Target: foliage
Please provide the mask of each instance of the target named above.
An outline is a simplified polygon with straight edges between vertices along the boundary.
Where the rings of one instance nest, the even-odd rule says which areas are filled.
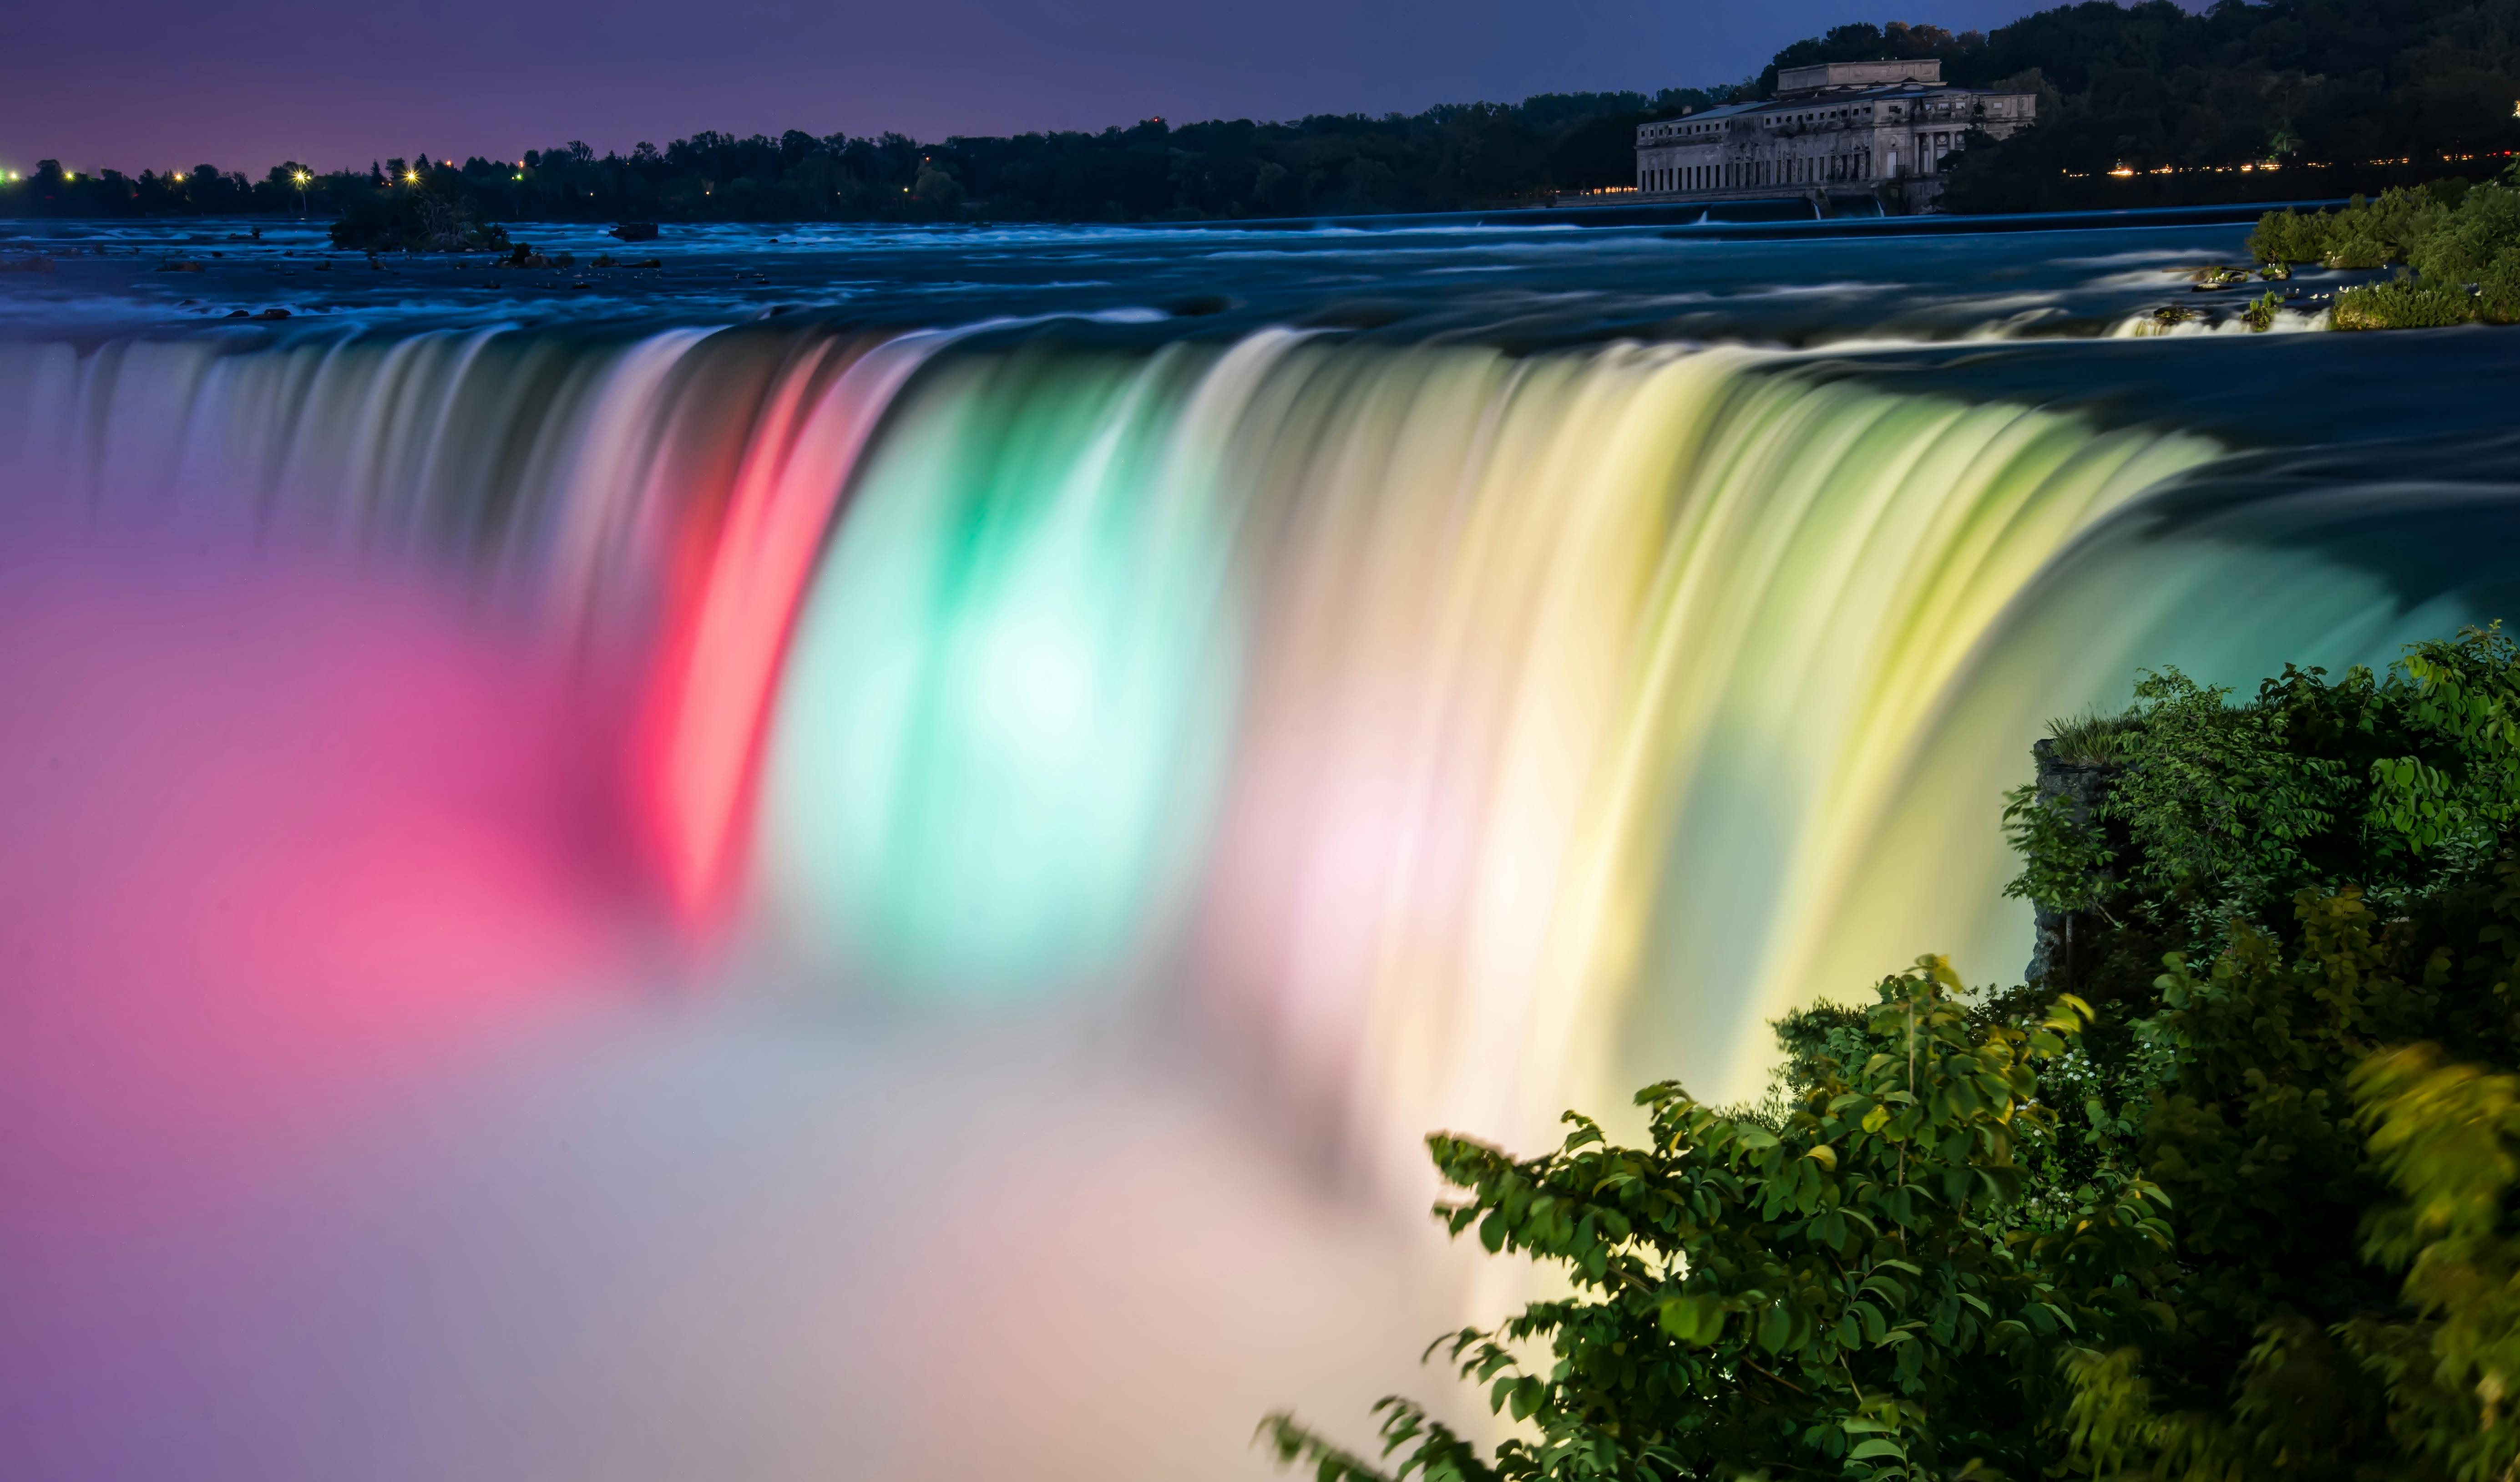
[[[1675,90],[1537,95],[1514,105],[1448,104],[1412,115],[1316,115],[1286,122],[1221,120],[1175,127],[1158,118],[1102,130],[917,141],[901,136],[701,134],[605,156],[582,142],[460,164],[424,154],[313,178],[309,191],[316,211],[339,212],[428,194],[460,200],[477,222],[535,220],[1030,220],[1131,221],[1241,218],[1477,207],[1542,202],[1558,193],[1630,183],[1637,125],[1729,98],[1732,88]],[[185,178],[44,175],[0,190],[0,215],[112,215],[296,210],[300,200],[291,175],[266,188],[203,165]]]
[[[1945,50],[1945,76],[1982,86],[2035,72],[2057,100],[2034,129],[1966,150],[1949,178],[1944,200],[1953,211],[2022,210],[2337,197],[2440,175],[2451,162],[2498,157],[2520,145],[2512,100],[2520,95],[2520,28],[2511,0],[2228,0],[2190,12],[2162,0],[2120,6],[2092,1],[2043,11],[1987,33],[1984,46]]]
[[[2035,1473],[2051,1447],[2066,1389],[2051,1355],[2061,1345],[2149,1330],[2158,1320],[2130,1280],[2159,1262],[2169,1242],[2159,1193],[2137,1180],[2044,1231],[2006,1222],[2024,1193],[2016,1140],[2052,1119],[2038,1098],[2038,1065],[2068,1054],[2087,1012],[2070,998],[2024,1023],[1987,1021],[1968,1012],[1948,963],[1931,958],[1888,982],[1852,1043],[1840,1018],[1804,1068],[1806,1088],[1778,1127],[1705,1108],[1669,1082],[1639,1093],[1653,1131],[1646,1147],[1611,1146],[1594,1122],[1569,1112],[1575,1130],[1557,1151],[1524,1161],[1457,1135],[1428,1139],[1439,1171],[1467,1196],[1437,1208],[1453,1234],[1561,1268],[1575,1295],[1534,1302],[1494,1330],[1465,1329],[1439,1343],[1498,1411],[1530,1427],[1486,1456],[1409,1400],[1382,1402],[1384,1455],[1430,1478],[1821,1476],[1884,1479]],[[1308,1460],[1323,1479],[1374,1477],[1374,1467],[1277,1415],[1263,1427],[1282,1460]],[[1539,1367],[1522,1356],[1545,1342],[1552,1361]]]
[[[2477,313],[2473,294],[2455,284],[2421,282],[2403,276],[2387,282],[2355,286],[2338,292],[2332,311],[2331,328],[2344,331],[2441,328],[2466,323]]]
[[[2510,1475],[2520,1451],[2520,1237],[2508,1213],[2509,1193],[2520,1179],[2520,1077],[2446,1060],[2428,1042],[2373,1055],[2357,1068],[2352,1082],[2360,1114],[2371,1131],[2370,1147],[2400,1199],[2365,1218],[2364,1253],[2404,1278],[2400,1296],[2411,1315],[2394,1323],[2365,1318],[2348,1325],[2343,1338],[2389,1384],[2393,1430],[2446,1473],[2464,1482]]]
[[[2272,330],[2281,313],[2282,299],[2278,293],[2269,291],[2248,303],[2243,312],[2243,320],[2254,334]]]
[[[2423,187],[2389,190],[2374,201],[2356,196],[2342,210],[2302,213],[2287,209],[2264,215],[2248,241],[2253,255],[2262,263],[2317,263],[2335,268],[2368,269],[2406,262],[2430,280],[2473,283],[2503,248],[2520,243],[2520,189],[2497,183],[2470,188],[2463,180],[2446,178]]]
[[[2404,262],[2416,276],[2349,288],[2338,292],[2331,323],[2344,330],[2443,327],[2480,318],[2496,323],[2520,322],[2520,178],[2513,183],[2469,187],[2461,180],[2437,181],[2423,188],[2387,191],[2375,201],[2357,197],[2341,211],[2302,214],[2289,209],[2264,215],[2248,241],[2253,254],[2271,269],[2296,262],[2318,262],[2333,268],[2371,269]]]
[[[2426,224],[2430,229],[2410,234],[2402,259],[2427,279],[2472,284],[2482,277],[2498,255],[2520,245],[2520,188],[2489,183],[2467,191]]]
[[[2175,1337],[2071,1357],[2070,1432],[2077,1465],[2199,1482],[2271,1477],[2467,1476],[2441,1438],[2475,1434],[2473,1407],[2440,1383],[2421,1390],[2413,1358],[2431,1351],[2395,1276],[2405,1252],[2356,1236],[2388,1198],[2394,1166],[2358,1119],[2378,1048],[2431,1040],[2492,1066],[2519,1064],[2520,867],[2510,852],[2520,813],[2520,653],[2497,627],[2414,646],[2385,674],[2287,669],[2245,705],[2174,673],[2147,676],[2081,828],[2013,826],[2026,865],[2015,890],[2083,921],[2087,945],[2070,980],[2099,1014],[2080,1047],[2090,1056],[2088,1116],[2106,1167],[2134,1168],[2176,1201],[2177,1258],[2158,1294],[2176,1316]],[[2075,863],[2102,850],[2105,865],[2075,880]]]
[[[2048,724],[2049,754],[2062,763],[2078,766],[2105,766],[2123,759],[2133,732],[2123,717],[2104,714],[2094,708]]]
[[[2479,1153],[2504,1123],[2478,1131],[2457,1108],[2497,1104],[2509,1086],[2474,1070],[2441,1071],[2431,1051],[2374,1055],[2377,1046],[2443,1040],[2491,1064],[2512,1065],[2520,1038],[2513,985],[2520,945],[2520,865],[2505,861],[2492,882],[2448,888],[2384,923],[2356,890],[2299,898],[2297,947],[2248,926],[2201,975],[2175,954],[2146,1035],[2169,1055],[2140,1137],[2141,1167],[2177,1201],[2178,1272],[2163,1294],[2178,1316],[2177,1339],[2075,1356],[2071,1411],[2077,1459],[2104,1475],[2137,1463],[2155,1476],[2200,1482],[2269,1477],[2486,1477],[2510,1460],[2509,1436],[2494,1440],[2494,1467],[2474,1466],[2481,1422],[2500,1423],[2477,1387],[2480,1368],[2506,1374],[2520,1334],[2520,1310],[2483,1300],[2481,1272],[2520,1272],[2520,1249],[2490,1240],[2511,1174],[2506,1152]],[[2476,1191],[2498,1165],[2492,1196]]]
[[[2494,324],[2520,323],[2520,243],[2501,248],[2484,268],[2478,284],[2476,310],[2479,318]]]
[[[2324,670],[2287,667],[2244,705],[2171,669],[2141,677],[2135,705],[2117,718],[2124,754],[2101,801],[2083,822],[2048,816],[2034,785],[2014,789],[2007,818],[2026,868],[2009,892],[2052,911],[2092,911],[2173,937],[2172,948],[2209,948],[2228,920],[2282,922],[2297,892],[2357,884],[2375,900],[2400,904],[2413,891],[2476,876],[2492,859],[2497,840],[2520,816],[2520,648],[2497,625],[2414,646],[2382,675],[2358,667],[2331,683]],[[2132,864],[2107,879],[2090,879],[2096,865],[2123,857]]]

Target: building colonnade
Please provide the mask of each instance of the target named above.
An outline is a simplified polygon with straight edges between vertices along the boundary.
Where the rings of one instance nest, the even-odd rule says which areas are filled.
[[[1822,156],[1745,159],[1709,164],[1666,166],[1647,170],[1639,187],[1646,193],[1725,190],[1867,181],[1873,176],[1869,151]]]

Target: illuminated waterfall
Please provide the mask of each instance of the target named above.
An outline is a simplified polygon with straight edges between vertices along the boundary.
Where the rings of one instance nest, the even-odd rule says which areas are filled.
[[[202,340],[0,347],[0,477],[12,498],[429,559],[538,622],[557,654],[635,669],[641,700],[616,756],[667,894],[695,931],[744,930],[850,990],[925,1001],[1157,994],[1248,1054],[1284,1097],[1371,1161],[1412,1178],[1417,1135],[1441,1124],[1530,1144],[1566,1104],[1610,1108],[1630,1082],[1675,1072],[1716,1098],[1757,1090],[1767,1016],[1822,992],[1848,997],[1922,950],[1951,950],[1979,981],[2017,972],[2023,926],[1993,899],[2005,863],[1994,813],[2043,717],[2123,692],[2133,664],[2176,660],[2224,678],[2288,655],[2363,657],[2461,614],[2408,611],[2300,556],[2248,587],[2215,549],[2144,552],[2106,532],[2151,487],[2218,456],[2205,438],[1804,377],[1789,356],[1628,344],[1518,356],[1472,346],[1380,346],[1292,332],[1124,352],[1038,337],[860,336],[761,327],[606,339],[506,331],[302,340],[252,351]]]

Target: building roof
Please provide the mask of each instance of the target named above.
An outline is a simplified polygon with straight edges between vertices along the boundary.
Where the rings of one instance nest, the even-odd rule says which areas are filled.
[[[1831,108],[1851,103],[1917,100],[1958,95],[1975,97],[2029,96],[2009,91],[1904,81],[1831,89],[1824,92],[1804,92],[1795,96],[1722,105],[1639,126],[1640,137],[1670,124],[1688,124],[1772,113],[1798,112],[1816,108]]]
[[[1942,86],[1940,59],[1924,59],[1828,63],[1779,69],[1776,85],[1779,95],[1853,87],[1865,87],[1900,83]]]

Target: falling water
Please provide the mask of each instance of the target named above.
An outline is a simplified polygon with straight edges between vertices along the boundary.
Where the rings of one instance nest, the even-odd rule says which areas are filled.
[[[9,348],[0,366],[18,486],[71,492],[89,508],[429,557],[584,662],[634,662],[642,697],[617,757],[658,878],[693,931],[735,934],[857,990],[928,1002],[1154,994],[1247,1049],[1283,1096],[1371,1162],[1440,1123],[1525,1140],[1657,1067],[1722,1097],[1756,1091],[1764,1017],[1820,993],[1843,997],[1921,949],[1955,949],[1981,979],[2012,971],[2021,923],[1983,905],[2003,869],[1991,812],[2041,714],[2121,692],[2132,664],[2176,656],[2217,674],[2311,644],[2360,656],[2441,621],[2344,583],[2360,624],[2263,601],[2201,650],[2142,614],[2217,588],[2226,563],[2190,551],[2131,603],[2055,595],[2059,557],[2153,487],[2218,456],[2204,437],[1810,378],[1775,354],[1627,344],[1519,356],[1474,347],[1376,347],[1289,331],[1132,350],[925,332],[892,337],[757,329],[604,339],[495,331],[320,339],[248,353],[198,339]]]

